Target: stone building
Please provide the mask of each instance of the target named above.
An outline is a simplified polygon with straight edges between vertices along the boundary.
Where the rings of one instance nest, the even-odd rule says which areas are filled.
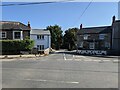
[[[120,43],[120,20],[115,20],[115,16],[113,16],[112,21],[112,25],[108,26],[93,27],[83,28],[81,23],[80,28],[80,29],[77,34],[77,53],[90,54],[112,54],[114,51],[114,55],[115,53],[116,55],[120,53],[120,47],[119,49]],[[103,53],[100,52],[105,52]]]

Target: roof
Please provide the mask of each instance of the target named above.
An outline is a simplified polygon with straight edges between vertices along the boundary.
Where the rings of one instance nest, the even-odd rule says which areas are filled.
[[[120,22],[120,20],[116,20],[115,22]]]
[[[45,29],[32,29],[30,33],[32,34],[30,35],[34,34],[38,35],[39,34],[50,35],[50,31]]]
[[[26,25],[20,22],[12,21],[0,21],[0,27],[2,27],[2,29],[7,29],[5,30],[10,29],[15,29],[26,30],[30,30],[30,28]]]
[[[77,34],[90,34],[95,33],[93,34],[102,33],[108,33],[112,31],[112,27],[110,26],[103,26],[101,27],[95,27],[83,28],[79,30]]]

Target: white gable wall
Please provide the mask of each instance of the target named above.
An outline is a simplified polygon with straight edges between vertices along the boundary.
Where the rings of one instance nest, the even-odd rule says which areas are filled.
[[[31,40],[34,40],[34,48],[35,46],[37,49],[37,45],[44,45],[44,49],[52,48],[50,47],[51,45],[51,38],[50,40],[51,36],[49,35],[44,35],[44,39],[37,39],[37,35],[33,34],[31,34],[30,37]]]

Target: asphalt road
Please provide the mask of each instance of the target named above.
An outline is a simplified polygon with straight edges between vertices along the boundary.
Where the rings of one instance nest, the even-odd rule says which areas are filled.
[[[118,88],[118,58],[116,57],[100,57],[90,56],[74,55],[71,51],[71,53],[67,51],[59,51],[57,52],[44,57],[30,58],[20,58],[8,60],[4,60],[2,63],[2,87],[5,88]]]

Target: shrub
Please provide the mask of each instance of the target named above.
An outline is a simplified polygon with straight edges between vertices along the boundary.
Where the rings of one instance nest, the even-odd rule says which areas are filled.
[[[32,40],[27,39],[23,40],[1,40],[0,42],[2,46],[1,50],[0,50],[2,53],[3,54],[20,54],[20,51],[30,51],[34,45],[34,41]]]

